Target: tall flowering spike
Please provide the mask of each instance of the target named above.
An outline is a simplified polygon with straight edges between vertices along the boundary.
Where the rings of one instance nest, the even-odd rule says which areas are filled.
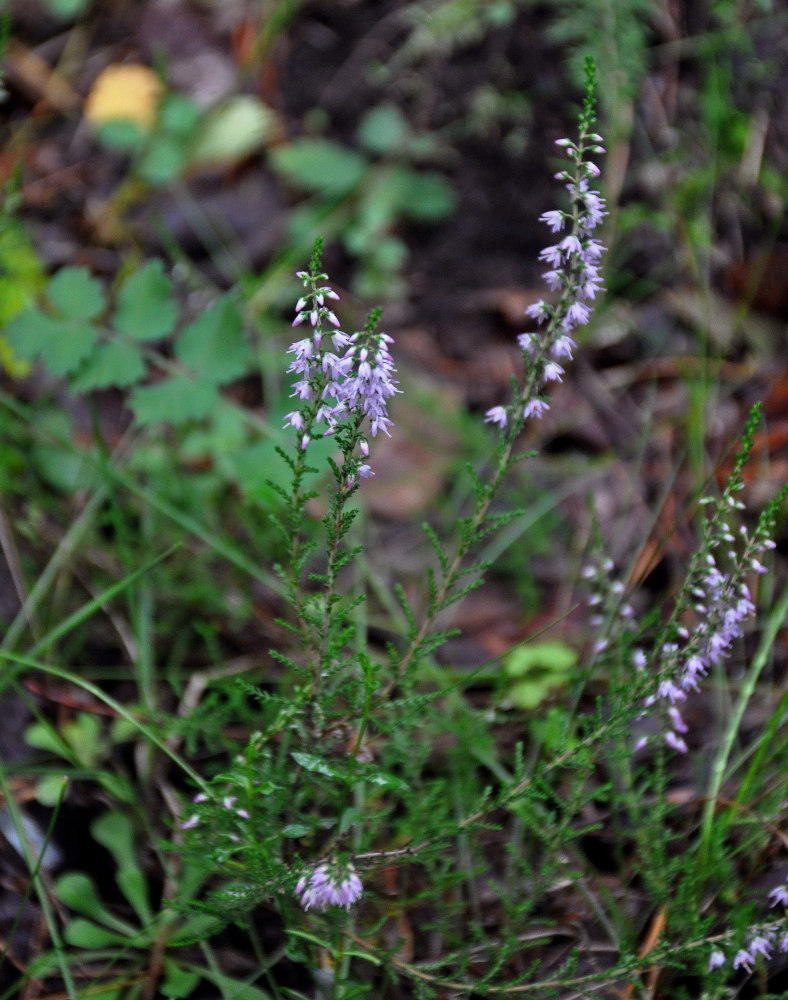
[[[564,182],[570,196],[570,211],[554,210],[543,213],[540,219],[554,233],[565,233],[557,243],[542,250],[538,257],[550,267],[542,276],[551,290],[560,294],[556,305],[540,300],[526,310],[526,314],[544,328],[542,334],[528,333],[519,335],[518,342],[522,348],[526,374],[525,385],[515,392],[515,399],[506,407],[496,406],[487,411],[485,420],[498,425],[502,430],[509,425],[511,435],[516,436],[526,419],[540,418],[550,407],[540,396],[546,383],[560,379],[564,369],[557,363],[571,358],[574,341],[569,334],[579,326],[588,323],[596,295],[603,287],[599,264],[604,248],[591,234],[606,216],[605,203],[599,192],[591,188],[590,181],[599,176],[600,170],[586,155],[604,152],[601,137],[593,132],[596,79],[593,61],[588,59],[586,65],[586,97],[580,117],[578,142],[563,138],[557,141],[572,162],[572,168],[556,173],[556,178]]]
[[[325,862],[318,865],[303,875],[296,884],[295,893],[304,909],[326,910],[331,906],[339,906],[349,910],[362,894],[362,882],[352,865],[341,866],[332,862]]]
[[[388,434],[392,423],[387,410],[388,400],[399,391],[389,347],[394,338],[375,329],[382,310],[372,310],[364,331],[349,335],[340,330],[337,316],[326,304],[326,300],[338,300],[338,295],[327,283],[328,277],[321,270],[320,245],[318,240],[308,271],[297,272],[306,290],[296,304],[294,327],[308,322],[308,335],[292,344],[288,352],[294,357],[287,371],[297,374],[290,397],[297,397],[302,405],[284,416],[284,425],[293,427],[300,434],[301,448],[305,450],[319,424],[324,425],[323,435],[335,433],[340,425],[355,424],[354,436],[364,457],[368,456],[368,445],[361,432],[361,423],[367,420],[369,433],[373,438],[380,429]],[[373,474],[367,464],[359,463],[357,473],[362,477]]]

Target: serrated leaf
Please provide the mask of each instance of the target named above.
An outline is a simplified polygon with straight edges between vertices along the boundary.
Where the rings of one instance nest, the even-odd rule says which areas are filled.
[[[49,301],[61,315],[69,319],[80,320],[89,320],[100,314],[105,307],[105,296],[101,283],[84,268],[78,267],[63,267],[52,279],[49,283],[46,294]]]
[[[253,359],[253,354],[243,332],[243,320],[237,305],[231,295],[224,295],[202,312],[198,318],[186,326],[175,343],[175,355],[203,378],[218,385],[232,381],[246,373]]]
[[[53,375],[62,375],[74,371],[93,348],[100,333],[97,329],[81,321],[74,321],[52,317],[37,309],[29,309],[15,316],[6,328],[5,337],[16,355],[21,358],[31,359],[39,355],[42,361]]]
[[[164,274],[162,261],[155,259],[129,276],[124,282],[119,294],[114,320],[115,329],[137,340],[145,341],[164,337],[172,331],[177,317],[177,305],[172,296],[170,278]]]
[[[139,349],[134,343],[127,340],[114,339],[97,345],[92,355],[82,367],[72,382],[72,387],[80,393],[110,387],[125,387],[141,380],[145,372],[145,366]]]
[[[269,161],[274,170],[283,175],[294,184],[309,192],[321,192],[328,195],[339,197],[350,193],[361,181],[368,167],[368,161],[362,154],[327,140],[304,138],[277,147],[269,152]]]
[[[198,382],[186,376],[177,375],[150,386],[137,387],[131,394],[129,403],[139,424],[166,422],[178,424],[201,419],[208,415],[220,399],[216,386],[206,382]]]

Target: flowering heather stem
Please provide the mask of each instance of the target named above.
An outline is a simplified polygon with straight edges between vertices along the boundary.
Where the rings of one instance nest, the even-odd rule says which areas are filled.
[[[546,323],[543,334],[525,333],[518,336],[525,372],[524,384],[514,383],[512,402],[488,409],[485,420],[500,426],[500,441],[491,478],[484,484],[477,481],[477,496],[473,514],[462,523],[460,541],[454,558],[446,565],[421,626],[411,639],[390,681],[382,690],[380,698],[388,697],[404,675],[428,638],[436,616],[447,604],[461,574],[466,556],[486,526],[490,507],[513,462],[514,447],[526,420],[540,418],[550,409],[543,392],[549,383],[560,380],[564,372],[561,362],[571,359],[575,342],[571,335],[577,326],[587,323],[591,313],[590,303],[602,287],[598,263],[604,248],[591,234],[606,214],[604,201],[597,191],[591,189],[588,181],[599,176],[599,169],[585,157],[589,153],[603,153],[602,137],[590,131],[595,121],[594,98],[597,83],[593,60],[586,62],[587,89],[577,143],[565,138],[556,143],[566,151],[574,169],[558,172],[556,179],[563,181],[570,195],[570,211],[557,210],[544,213],[541,218],[553,231],[570,230],[559,244],[545,248],[539,256],[551,266],[544,276],[550,289],[561,294],[555,306],[541,299],[525,312],[539,324]]]

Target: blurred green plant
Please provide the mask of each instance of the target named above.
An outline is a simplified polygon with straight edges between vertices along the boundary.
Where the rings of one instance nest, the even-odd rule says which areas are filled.
[[[282,179],[313,197],[290,212],[289,227],[295,246],[311,240],[322,226],[340,237],[348,253],[360,262],[354,281],[354,289],[361,296],[394,299],[404,294],[401,273],[408,254],[406,243],[395,231],[402,220],[420,223],[436,223],[451,215],[456,205],[451,184],[443,173],[421,166],[438,154],[440,148],[434,135],[416,130],[395,104],[381,104],[365,112],[356,135],[362,153],[327,138],[307,137],[293,139],[268,150],[268,163]]]

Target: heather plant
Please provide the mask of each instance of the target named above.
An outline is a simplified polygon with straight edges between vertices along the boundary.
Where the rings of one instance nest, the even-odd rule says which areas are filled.
[[[166,841],[151,844],[166,875],[159,913],[149,904],[132,824],[100,817],[90,829],[94,840],[110,845],[129,918],[120,922],[100,894],[68,872],[55,886],[61,902],[80,914],[66,925],[65,941],[96,969],[151,958],[147,978],[171,996],[188,996],[205,978],[224,996],[345,998],[356,996],[653,996],[656,986],[673,996],[726,996],[788,944],[786,883],[750,892],[770,850],[786,791],[779,760],[785,697],[762,732],[745,735],[740,724],[788,608],[788,594],[773,601],[756,647],[748,631],[768,565],[784,489],[748,528],[741,496],[760,411],[753,409],[727,483],[698,497],[697,550],[671,606],[654,607],[638,580],[630,580],[597,531],[577,585],[589,628],[578,649],[539,636],[525,646],[550,660],[561,683],[514,718],[496,703],[476,705],[466,689],[501,672],[497,661],[460,676],[434,654],[455,634],[459,602],[485,580],[481,543],[522,515],[502,504],[502,487],[513,468],[533,456],[520,451],[522,432],[550,412],[554,383],[569,377],[579,335],[601,294],[604,247],[596,235],[607,209],[596,187],[604,141],[595,130],[595,71],[588,61],[578,136],[557,143],[568,164],[555,175],[566,193],[565,205],[540,216],[555,240],[540,253],[548,294],[527,310],[532,329],[517,336],[522,368],[507,397],[483,416],[497,442],[488,463],[469,472],[471,491],[452,540],[425,524],[431,554],[421,596],[397,586],[374,623],[363,562],[362,502],[365,484],[377,470],[376,438],[397,435],[397,411],[408,402],[396,370],[396,345],[374,309],[361,330],[344,332],[340,299],[324,269],[320,240],[303,272],[288,356],[291,396],[269,483],[273,570],[236,560],[280,597],[280,643],[270,651],[264,683],[223,683],[194,722],[167,719],[151,695],[143,718],[87,682],[77,682],[168,761],[179,778],[167,791],[177,815]],[[140,359],[150,334],[137,297],[122,293],[113,311],[83,272],[69,271],[48,286],[49,309],[12,327],[14,347],[61,358],[64,373],[89,381],[116,342]],[[224,299],[175,337],[175,357],[188,368],[209,372],[210,397],[248,362],[234,302]],[[704,740],[715,747],[710,765],[696,772],[701,812],[688,815],[670,780],[704,746],[686,708],[706,685],[724,683],[726,666],[740,666],[737,702]],[[62,739],[41,719],[28,738],[78,767],[102,767],[106,749],[88,724]],[[146,566],[93,601],[22,656],[4,652],[10,675],[23,667],[63,678],[67,672],[40,660],[57,639],[152,568]],[[229,927],[247,932],[256,967],[232,980],[219,969],[211,943]],[[135,377],[133,399],[168,409],[187,375],[169,370],[156,397]],[[101,781],[117,810],[135,813],[132,787]],[[174,330],[168,290],[153,313],[160,337]],[[70,354],[53,355],[52,329],[72,331]],[[56,959],[73,996],[63,942],[54,936]],[[162,288],[158,265],[148,265],[136,278]],[[216,332],[229,324],[231,356],[223,357]],[[515,745],[500,738],[515,718]],[[260,941],[260,913],[272,946]],[[198,945],[202,959],[181,950]]]
[[[294,434],[292,450],[280,449],[292,483],[277,488],[287,512],[276,523],[290,550],[279,568],[290,612],[283,620],[293,642],[271,653],[283,670],[278,689],[257,691],[262,723],[247,745],[196,796],[183,821],[192,853],[208,854],[219,882],[207,905],[228,916],[265,898],[283,917],[290,956],[307,965],[322,996],[365,996],[371,976],[380,984],[405,979],[415,995],[583,994],[628,981],[633,989],[646,965],[673,968],[679,996],[689,975],[706,979],[708,996],[721,995],[726,977],[788,947],[785,920],[754,921],[755,900],[722,918],[703,899],[720,895],[714,879],[744,861],[732,832],[738,821],[730,812],[715,832],[721,781],[730,763],[721,749],[699,833],[682,833],[668,799],[670,756],[690,753],[692,736],[679,708],[729,656],[755,610],[750,581],[763,573],[784,491],[766,509],[751,532],[733,522],[741,510],[742,473],[761,413],[755,407],[727,483],[719,497],[706,497],[698,549],[669,616],[634,615],[634,601],[601,546],[583,574],[590,591],[590,650],[569,687],[558,733],[521,741],[508,761],[495,747],[487,718],[462,698],[462,685],[439,670],[432,655],[453,633],[445,612],[481,583],[487,564],[472,559],[479,542],[519,515],[495,506],[500,487],[513,464],[529,458],[516,450],[523,426],[549,412],[551,384],[562,379],[602,286],[600,266],[604,248],[593,233],[605,216],[605,202],[594,187],[602,139],[593,131],[595,74],[590,62],[578,139],[559,141],[571,164],[556,175],[568,191],[568,206],[541,216],[558,241],[541,252],[551,296],[528,308],[537,330],[518,336],[524,370],[506,402],[491,408],[484,419],[497,428],[498,444],[488,470],[471,472],[474,498],[451,546],[425,527],[436,556],[420,606],[398,588],[401,630],[373,646],[366,627],[365,595],[354,564],[359,552],[356,497],[373,471],[376,432],[395,433],[396,383],[392,339],[378,330],[380,314],[373,311],[364,329],[348,336],[340,328],[336,293],[322,270],[319,243],[306,272],[293,326],[307,332],[290,347],[295,407],[283,419]],[[623,900],[605,895],[580,845],[598,829],[600,809],[620,815],[618,850],[639,859],[641,883],[662,916],[648,948],[639,947]],[[329,458],[330,485],[323,518],[324,547],[304,531],[308,507],[322,497],[311,484],[310,450],[319,435],[334,438],[339,458]],[[565,904],[554,895],[560,885],[583,921],[603,933],[610,947],[602,961],[579,939],[561,948]],[[605,678],[604,693],[592,699],[586,689],[591,678]],[[429,941],[414,959],[413,927]],[[784,908],[786,887],[776,887],[770,901]]]

